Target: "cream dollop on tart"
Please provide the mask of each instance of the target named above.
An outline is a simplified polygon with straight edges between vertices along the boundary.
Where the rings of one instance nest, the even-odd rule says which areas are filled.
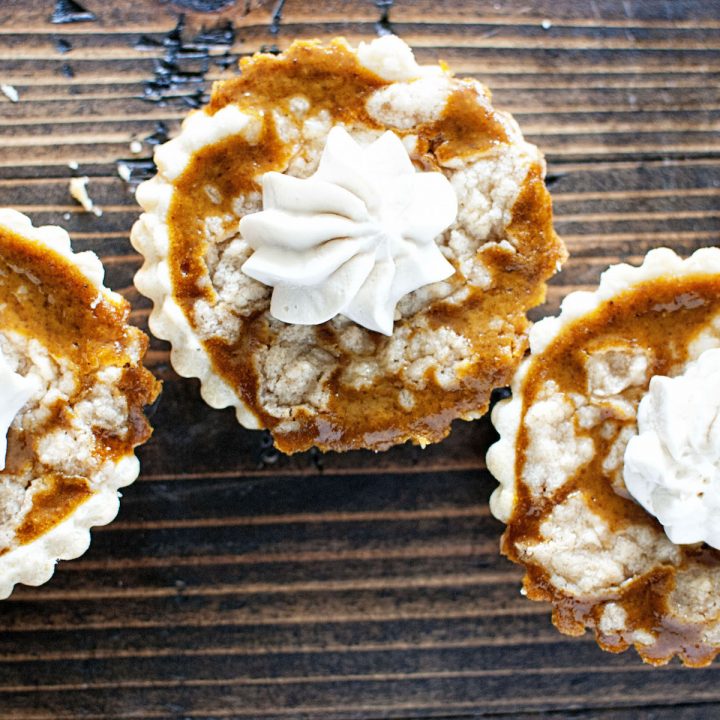
[[[416,172],[400,137],[389,131],[363,148],[340,126],[331,129],[316,172],[304,180],[272,171],[263,176],[263,211],[243,216],[239,232],[254,252],[240,269],[247,275],[273,288],[269,314],[289,324],[319,325],[341,314],[366,329],[392,336],[396,305],[406,294],[454,275],[455,269],[444,257],[434,239],[457,219],[457,198],[450,183],[441,172]]]
[[[136,198],[145,211],[132,231],[132,243],[146,258],[135,285],[154,302],[150,330],[172,343],[172,365],[181,375],[200,378],[204,399],[213,407],[235,406],[239,422],[249,428],[269,428],[279,449],[289,453],[316,446],[324,450],[383,449],[408,440],[421,445],[442,440],[455,418],[474,419],[487,411],[491,390],[508,382],[527,346],[527,310],[543,301],[546,281],[565,258],[565,249],[553,231],[551,203],[543,181],[545,163],[537,148],[525,142],[513,118],[492,108],[489,91],[476,80],[455,78],[445,66],[418,66],[409,47],[392,35],[354,49],[341,39],[326,44],[298,41],[278,56],[260,54],[242,61],[240,77],[215,84],[209,105],[186,118],[179,136],[156,150],[157,176],[139,187]]]
[[[596,291],[572,293],[564,300],[560,315],[537,323],[530,332],[531,355],[521,365],[512,382],[512,398],[497,404],[491,416],[501,438],[487,453],[488,467],[500,484],[491,497],[491,512],[508,525],[501,542],[504,554],[527,568],[523,589],[529,598],[553,603],[553,621],[562,632],[579,635],[590,626],[603,649],[618,652],[633,644],[645,662],[662,665],[676,655],[688,666],[706,666],[720,650],[720,559],[716,527],[720,520],[718,426],[720,399],[717,366],[720,349],[720,248],[704,248],[684,260],[668,249],[652,250],[638,268],[623,264],[607,269]]]
[[[103,286],[104,267],[92,252],[72,253],[68,234],[58,226],[33,227],[29,219],[16,211],[0,208],[0,458],[0,598],[8,597],[16,583],[39,585],[51,577],[57,560],[75,558],[86,550],[90,541],[89,528],[112,521],[118,511],[118,489],[135,481],[140,468],[133,449],[151,434],[141,408],[156,398],[159,384],[141,364],[148,340],[141,331],[128,325],[129,303]]]
[[[682,373],[673,377],[658,375],[651,378],[648,391],[639,404],[637,415],[638,434],[630,439],[625,451],[623,477],[628,493],[661,522],[670,540],[676,544],[704,543],[720,551],[720,348],[707,349],[694,361],[687,364]]]

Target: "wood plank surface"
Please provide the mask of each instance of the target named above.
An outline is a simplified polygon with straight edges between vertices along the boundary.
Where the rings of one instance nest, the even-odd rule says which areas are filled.
[[[79,560],[60,564],[52,581],[40,588],[20,588],[0,606],[0,718],[10,720],[149,718],[320,718],[327,719],[516,717],[681,720],[720,717],[720,676],[716,665],[692,672],[674,663],[656,670],[642,665],[633,652],[613,656],[599,651],[591,637],[567,638],[553,630],[547,605],[527,602],[519,593],[520,571],[498,555],[501,525],[489,515],[487,500],[495,485],[484,466],[484,453],[496,435],[487,420],[456,424],[448,440],[424,450],[404,446],[387,452],[280,456],[263,433],[240,429],[231,411],[213,411],[200,402],[197,382],[179,379],[170,368],[167,344],[153,339],[148,363],[166,385],[152,416],[156,435],[140,452],[144,473],[125,494],[117,521],[95,531],[91,550]],[[720,238],[720,3],[716,0],[536,0],[497,2],[462,0],[288,0],[282,3],[259,0],[81,0],[95,20],[57,23],[77,11],[68,0],[0,0],[0,81],[18,89],[19,103],[0,96],[0,204],[24,211],[38,224],[60,223],[70,230],[76,248],[96,250],[106,264],[108,284],[133,302],[133,322],[146,329],[149,304],[132,286],[140,262],[127,237],[138,212],[132,188],[150,172],[153,145],[175,132],[186,111],[200,103],[213,80],[234,75],[237,58],[262,48],[285,48],[294,38],[344,35],[355,42],[392,30],[413,45],[420,62],[443,58],[460,73],[478,77],[493,89],[495,105],[513,112],[525,133],[546,152],[558,228],[572,255],[534,319],[556,310],[567,291],[594,286],[608,263],[638,260],[648,249],[663,244],[687,254]],[[81,211],[68,194],[68,180],[75,174],[90,176],[89,193],[104,212],[101,218]],[[121,163],[132,173],[128,183],[117,174]]]

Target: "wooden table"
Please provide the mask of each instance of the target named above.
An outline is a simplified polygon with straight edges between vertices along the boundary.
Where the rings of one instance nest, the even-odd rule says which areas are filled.
[[[166,344],[153,340],[148,362],[166,385],[154,415],[155,437],[140,453],[144,470],[139,482],[126,490],[117,522],[95,531],[92,549],[80,560],[61,564],[51,582],[40,588],[20,588],[0,608],[0,718],[11,720],[78,718],[391,718],[505,716],[555,718],[714,718],[720,715],[720,676],[717,665],[703,670],[644,667],[632,651],[615,657],[599,651],[590,637],[564,638],[551,627],[548,607],[519,596],[520,571],[497,554],[501,526],[488,513],[487,499],[495,484],[484,468],[484,453],[494,434],[487,420],[457,424],[447,441],[423,451],[407,446],[382,454],[278,456],[263,433],[241,430],[230,411],[211,411],[199,399],[197,382],[179,379],[170,368]],[[568,290],[593,285],[609,262],[638,259],[651,247],[667,244],[686,254],[720,237],[720,3],[716,0],[590,0],[357,2],[287,0],[283,7],[260,0],[82,0],[94,20],[53,24],[50,19],[83,19],[67,0],[1,0],[0,5],[0,81],[16,87],[20,102],[0,101],[0,203],[28,213],[36,223],[62,223],[71,231],[77,249],[94,249],[106,263],[108,283],[133,302],[135,322],[145,327],[149,304],[131,285],[140,261],[129,245],[128,232],[138,213],[130,187],[150,170],[151,143],[174,131],[189,107],[199,104],[210,80],[232,74],[235,57],[265,47],[286,47],[294,37],[345,35],[354,42],[391,29],[415,46],[420,62],[444,58],[460,73],[480,76],[494,91],[495,105],[513,112],[529,138],[547,153],[558,226],[572,255],[535,318],[554,311]],[[82,211],[67,193],[72,174],[89,175],[89,193],[105,211],[101,219]],[[118,177],[118,160],[126,161],[131,183]],[[139,154],[129,149],[133,138],[143,142]],[[183,11],[186,25],[173,31]]]

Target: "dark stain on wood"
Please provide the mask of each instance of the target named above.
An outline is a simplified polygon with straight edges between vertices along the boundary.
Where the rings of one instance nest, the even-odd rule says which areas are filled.
[[[282,20],[282,15],[286,0],[277,0],[275,7],[272,13],[270,24],[270,33],[276,36],[280,31]]]
[[[185,9],[205,13],[212,13],[219,12],[235,4],[236,0],[172,0],[173,4]]]
[[[62,54],[69,53],[72,49],[72,44],[67,40],[63,38],[54,38],[54,45],[57,51]]]
[[[189,38],[185,37],[185,15],[181,13],[174,28],[159,39],[142,34],[134,44],[136,50],[162,52],[162,56],[154,60],[153,78],[144,82],[143,99],[160,105],[177,104],[195,109],[205,104],[208,98],[205,92],[207,74],[213,66],[227,68],[237,61],[238,56],[229,51],[235,41],[235,29],[231,21],[227,20],[209,28],[204,27],[196,34]],[[210,53],[218,48],[225,49],[224,55],[218,56]]]
[[[390,20],[390,12],[394,4],[394,0],[375,0],[375,4],[379,11],[380,15],[375,25],[376,31],[379,36],[391,34],[396,34]]]
[[[50,21],[55,24],[62,24],[95,21],[96,17],[93,13],[88,11],[82,6],[74,0],[55,0],[55,6]]]

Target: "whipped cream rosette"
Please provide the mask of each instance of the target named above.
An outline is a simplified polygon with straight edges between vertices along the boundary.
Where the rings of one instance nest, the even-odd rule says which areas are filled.
[[[504,554],[527,568],[523,589],[529,598],[553,603],[553,621],[562,632],[580,635],[586,627],[593,628],[601,648],[618,652],[633,644],[646,662],[662,665],[676,655],[688,666],[706,666],[720,650],[720,299],[720,248],[705,248],[683,260],[666,248],[650,251],[641,266],[617,265],[604,272],[597,291],[572,293],[563,302],[560,316],[539,321],[530,332],[531,355],[520,367],[512,382],[512,398],[497,404],[492,417],[501,439],[487,452],[488,467],[500,483],[491,499],[491,511],[508,526],[501,542]]]
[[[288,323],[316,326],[341,314],[365,328],[391,336],[397,302],[408,293],[451,276],[456,270],[445,258],[433,239],[454,222],[457,214],[457,198],[448,180],[439,172],[416,173],[401,140],[390,131],[362,149],[342,127],[331,129],[317,171],[305,180],[269,171],[263,178],[263,211],[246,215],[240,222],[241,235],[254,252],[241,268],[245,274],[273,288],[270,309],[271,316]]]
[[[156,150],[157,176],[139,187],[137,197],[145,212],[133,229],[132,242],[146,259],[136,278],[137,288],[154,301],[150,330],[172,343],[171,362],[180,375],[200,378],[203,397],[213,407],[235,406],[239,422],[249,428],[269,428],[280,450],[373,448],[379,450],[407,440],[423,445],[443,439],[455,418],[473,419],[486,411],[491,390],[509,380],[526,347],[527,310],[543,300],[546,283],[566,254],[553,230],[550,200],[543,182],[544,164],[539,150],[524,141],[512,117],[491,108],[488,90],[475,80],[456,79],[444,66],[419,66],[408,46],[392,35],[354,49],[341,39],[328,44],[297,42],[279,56],[260,54],[242,61],[240,77],[214,85],[210,105],[186,118],[179,136]]]
[[[103,286],[103,268],[97,256],[89,252],[73,254],[67,233],[59,227],[33,227],[28,217],[6,209],[0,211],[0,599],[8,596],[16,583],[37,585],[49,580],[57,560],[75,558],[88,548],[90,527],[112,521],[118,510],[118,489],[134,481],[140,469],[133,449],[151,434],[142,412],[143,406],[156,398],[157,383],[141,363],[147,345],[146,335],[126,324],[130,308],[124,299]]]
[[[624,481],[630,495],[660,521],[671,541],[676,544],[705,543],[720,551],[720,348],[706,350],[676,377],[656,376],[651,378],[648,391],[639,404],[637,415],[638,434],[629,440],[624,457]]]

